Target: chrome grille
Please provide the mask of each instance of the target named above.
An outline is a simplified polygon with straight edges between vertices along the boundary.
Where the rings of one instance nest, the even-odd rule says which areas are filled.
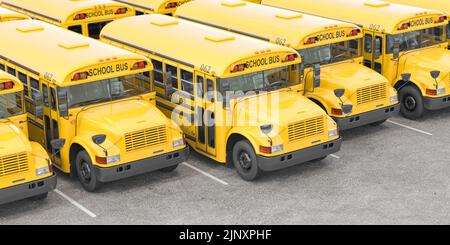
[[[357,101],[358,105],[364,104],[387,98],[386,97],[386,90],[387,88],[385,83],[381,83],[376,85],[368,86],[363,88],[359,88],[357,91]]]
[[[26,153],[18,153],[20,154],[16,154],[0,157],[0,177],[2,177],[28,171],[29,167],[27,155]]]
[[[165,125],[146,129],[126,134],[125,137],[125,143],[126,151],[128,152],[144,148],[165,144],[167,143],[167,134]]]
[[[317,135],[323,134],[324,130],[324,120],[322,116],[321,116],[313,118],[294,123],[288,125],[288,136],[289,142],[297,141],[305,138]]]

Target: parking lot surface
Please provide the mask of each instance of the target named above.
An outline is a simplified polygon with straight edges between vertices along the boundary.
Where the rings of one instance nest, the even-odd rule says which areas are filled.
[[[341,133],[344,140],[341,151],[319,162],[303,164],[279,171],[265,174],[255,182],[244,182],[233,169],[221,165],[193,152],[188,160],[171,173],[156,172],[108,184],[97,193],[88,193],[83,190],[77,181],[59,173],[57,190],[49,193],[48,199],[41,201],[24,200],[0,206],[0,224],[450,224],[450,109],[428,113],[422,120],[412,121],[397,116],[380,126],[368,126]]]

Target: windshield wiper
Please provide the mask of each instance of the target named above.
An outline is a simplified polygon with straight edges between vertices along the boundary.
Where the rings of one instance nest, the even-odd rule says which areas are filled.
[[[112,99],[108,98],[99,98],[101,99],[97,99],[86,101],[80,102],[72,105],[71,107],[79,107],[88,105],[102,102],[106,101],[110,101]]]

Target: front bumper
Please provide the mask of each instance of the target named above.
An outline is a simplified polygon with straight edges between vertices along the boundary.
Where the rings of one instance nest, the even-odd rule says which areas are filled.
[[[96,166],[94,168],[96,175],[99,181],[104,182],[109,182],[130,177],[133,176],[150,172],[176,165],[186,160],[189,152],[188,147],[185,147],[184,149],[152,157],[111,167],[103,168]]]
[[[53,175],[49,177],[29,182],[6,188],[0,189],[0,205],[3,204],[20,200],[46,193],[56,188],[57,178],[54,172]]]
[[[437,110],[445,108],[450,107],[450,95],[445,95],[447,96],[436,98],[424,97],[424,107],[428,110]]]
[[[385,120],[398,113],[400,109],[400,103],[395,105],[386,107],[372,111],[356,115],[353,115],[345,118],[341,118],[333,117],[336,122],[338,126],[339,130],[346,130],[366,125],[380,121]]]
[[[317,159],[334,153],[339,151],[343,139],[339,138],[338,139],[321,144],[304,149],[274,157],[266,157],[257,155],[257,159],[259,168],[265,171],[273,171],[296,165],[302,163]]]

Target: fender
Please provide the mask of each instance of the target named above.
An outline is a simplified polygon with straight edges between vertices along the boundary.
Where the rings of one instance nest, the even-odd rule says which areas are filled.
[[[426,87],[424,83],[420,83],[416,81],[417,80],[410,78],[412,79],[408,82],[414,84],[419,90],[421,93],[423,97],[425,95],[425,91]],[[394,85],[394,87],[396,87],[398,83],[403,82],[402,78],[401,77],[397,77],[397,81]],[[425,86],[425,90],[424,88]]]
[[[226,138],[227,139],[226,141],[227,143],[231,135],[236,134],[240,135],[247,139],[250,143],[256,152],[258,151],[258,145],[259,147],[258,141],[253,135],[246,130],[241,130],[244,128],[239,128],[239,132],[236,128],[233,128],[228,134]]]
[[[327,114],[331,115],[331,109],[330,105],[335,108],[340,108],[340,102],[338,98],[336,97],[332,91],[326,89],[322,89],[318,92],[316,91],[315,93],[307,94],[306,95],[307,98],[316,100],[317,101],[323,105],[327,111]],[[349,101],[349,100],[344,94],[344,97],[342,97],[343,101]],[[320,95],[324,95],[325,96],[320,96]]]

